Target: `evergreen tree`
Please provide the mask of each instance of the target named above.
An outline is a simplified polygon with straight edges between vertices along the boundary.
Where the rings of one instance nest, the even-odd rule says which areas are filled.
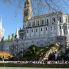
[[[10,41],[10,35],[8,35],[8,41]]]
[[[13,33],[11,39],[12,41],[15,40],[15,35]]]

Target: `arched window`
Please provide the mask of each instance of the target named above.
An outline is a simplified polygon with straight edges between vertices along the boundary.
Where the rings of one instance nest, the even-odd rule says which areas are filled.
[[[66,21],[67,23],[67,19],[66,17]]]
[[[47,18],[47,20],[47,25],[49,22]]]
[[[28,16],[29,14],[29,9],[26,9],[24,12],[24,16]]]
[[[52,21],[55,22],[55,18],[53,16]]]
[[[44,20],[41,20],[41,25],[44,25]]]
[[[68,33],[67,27],[65,23],[63,26],[64,35],[67,35]]]
[[[37,33],[37,28],[36,31]]]
[[[61,25],[60,28],[61,29],[62,29]]]
[[[48,26],[49,21],[50,20],[46,19],[45,24],[46,25]]]
[[[39,21],[37,21],[38,27],[39,25]]]
[[[61,22],[61,17],[59,17],[59,22]]]
[[[42,27],[41,30],[42,32]]]

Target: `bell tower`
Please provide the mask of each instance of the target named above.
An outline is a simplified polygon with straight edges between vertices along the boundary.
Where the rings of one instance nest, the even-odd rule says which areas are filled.
[[[32,15],[32,9],[31,0],[25,0],[24,9],[24,22],[29,21],[27,20],[31,19]]]

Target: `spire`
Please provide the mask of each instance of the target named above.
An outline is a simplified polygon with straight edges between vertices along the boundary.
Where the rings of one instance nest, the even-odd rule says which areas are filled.
[[[2,17],[1,15],[0,26],[2,28],[0,28],[2,32],[2,36],[4,36],[4,32],[5,30],[3,26]]]
[[[26,0],[24,6],[24,21],[28,21],[27,20],[31,19],[32,15],[32,9],[31,0]]]
[[[1,18],[1,24],[2,22],[2,16]]]
[[[20,39],[19,38],[19,35],[18,28],[16,28],[16,38]]]
[[[0,17],[0,42],[1,40],[4,36],[4,30],[2,22],[2,17]]]
[[[0,23],[0,29],[2,30],[3,27],[2,22],[2,18],[1,16]]]

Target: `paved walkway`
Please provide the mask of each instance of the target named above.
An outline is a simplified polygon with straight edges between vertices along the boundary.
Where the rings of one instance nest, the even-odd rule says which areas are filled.
[[[0,69],[69,69],[69,68],[32,68],[20,67],[0,67]]]

